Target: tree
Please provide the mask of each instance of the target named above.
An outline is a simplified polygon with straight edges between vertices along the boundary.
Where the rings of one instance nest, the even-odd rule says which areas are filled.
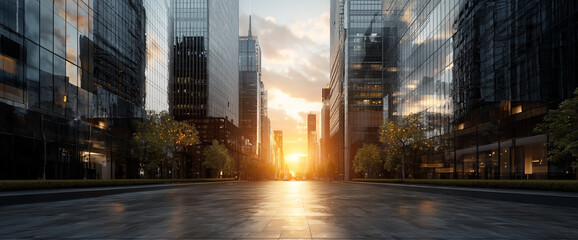
[[[574,168],[578,168],[578,89],[576,89],[572,98],[562,101],[557,109],[552,109],[545,115],[543,123],[538,124],[534,130],[535,132],[548,134],[548,160],[557,165],[562,166],[566,166],[570,165]]]
[[[381,169],[381,161],[380,150],[376,145],[372,144],[365,144],[360,148],[358,149],[354,157],[353,166],[355,173],[367,173],[370,178],[374,178],[376,173]]]
[[[203,152],[203,156],[205,157],[204,166],[213,170],[219,177],[222,171],[225,176],[230,176],[235,173],[236,169],[236,165],[233,157],[229,153],[227,148],[224,144],[220,144],[217,140],[213,140],[212,145],[206,148]]]
[[[401,165],[402,179],[405,179],[406,169],[407,168],[412,165],[414,159],[409,156],[415,156],[419,153],[426,151],[430,148],[432,144],[426,137],[424,127],[421,121],[421,113],[415,113],[402,117],[401,119],[395,120],[388,119],[379,128],[379,141],[384,144],[384,148],[386,155],[384,166],[388,171],[392,171],[397,170]]]
[[[139,147],[137,147],[137,154],[140,160],[141,166],[149,171],[158,175],[160,171],[161,177],[165,177],[164,172],[169,164],[171,167],[171,177],[174,178],[175,164],[180,165],[180,158],[177,158],[178,152],[182,152],[188,147],[195,145],[199,142],[198,133],[193,125],[185,122],[176,121],[165,111],[158,113],[149,110],[146,121],[136,123],[137,131],[133,134],[134,139]]]
[[[255,155],[247,155],[249,156],[244,156],[242,161],[241,164],[241,171],[244,178],[245,179],[249,179],[253,180],[255,179],[259,179],[259,174],[262,170],[261,164],[260,163],[258,159]]]

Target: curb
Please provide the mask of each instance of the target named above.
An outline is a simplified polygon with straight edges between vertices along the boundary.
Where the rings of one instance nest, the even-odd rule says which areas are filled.
[[[565,207],[578,208],[578,194],[559,192],[533,191],[527,191],[506,189],[484,188],[449,187],[445,186],[410,184],[381,183],[367,182],[360,182],[346,181],[346,183],[355,184],[375,185],[400,189],[405,190],[431,193],[438,194],[444,194],[462,197],[468,197],[482,199],[486,199],[531,204],[549,205],[550,206]]]
[[[25,204],[33,203],[61,201],[88,198],[92,198],[109,195],[146,191],[188,187],[196,185],[230,183],[236,183],[239,181],[222,181],[218,182],[208,182],[186,183],[164,184],[123,186],[90,188],[75,188],[29,191],[7,192],[0,194],[0,207],[5,206]]]

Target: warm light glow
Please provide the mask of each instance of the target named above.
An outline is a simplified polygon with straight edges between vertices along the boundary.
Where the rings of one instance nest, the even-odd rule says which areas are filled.
[[[285,158],[286,163],[298,163],[300,158],[300,157],[304,157],[307,156],[307,155],[299,153],[289,153]]]

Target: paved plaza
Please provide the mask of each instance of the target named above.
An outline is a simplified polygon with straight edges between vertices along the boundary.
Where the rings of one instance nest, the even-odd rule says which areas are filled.
[[[270,181],[266,182],[252,182],[201,184],[178,188],[111,195],[94,198],[42,203],[25,204],[0,207],[0,238],[9,238],[140,239],[337,239],[445,239],[449,238],[458,239],[472,238],[499,239],[508,238],[527,239],[577,238],[578,209],[459,197],[444,194],[426,193],[399,189],[378,185],[301,181]]]

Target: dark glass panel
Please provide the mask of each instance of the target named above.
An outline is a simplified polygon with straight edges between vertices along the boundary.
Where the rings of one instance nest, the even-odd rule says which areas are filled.
[[[39,69],[32,66],[27,66],[26,70],[27,88],[27,94],[28,108],[39,108],[40,100],[40,82]]]
[[[40,74],[40,105],[42,109],[52,111],[53,99],[53,74],[52,76],[53,68],[53,53],[49,52],[44,49],[41,49],[40,56],[41,62],[40,60],[41,65]]]
[[[38,43],[40,34],[39,33],[39,24],[40,26],[39,19],[40,13],[39,4],[37,0],[26,0],[25,3],[25,34],[26,38]]]
[[[64,20],[57,15],[55,13],[54,18],[54,53],[62,57],[65,57],[66,51],[66,25]]]
[[[25,60],[27,64],[36,68],[38,68],[40,67],[39,56],[39,46],[34,43],[30,41],[26,41],[26,49],[25,47],[26,54],[26,58]]]
[[[73,117],[77,117],[77,110],[78,88],[75,86],[71,84],[67,84],[66,112],[66,116]]]
[[[53,21],[52,2],[50,1],[41,1],[40,18],[40,40],[41,46],[49,50],[53,51],[53,41],[54,37],[53,33],[54,25]]]
[[[60,114],[64,115],[64,111],[66,103],[66,62],[64,59],[55,56],[54,61],[54,112]]]

